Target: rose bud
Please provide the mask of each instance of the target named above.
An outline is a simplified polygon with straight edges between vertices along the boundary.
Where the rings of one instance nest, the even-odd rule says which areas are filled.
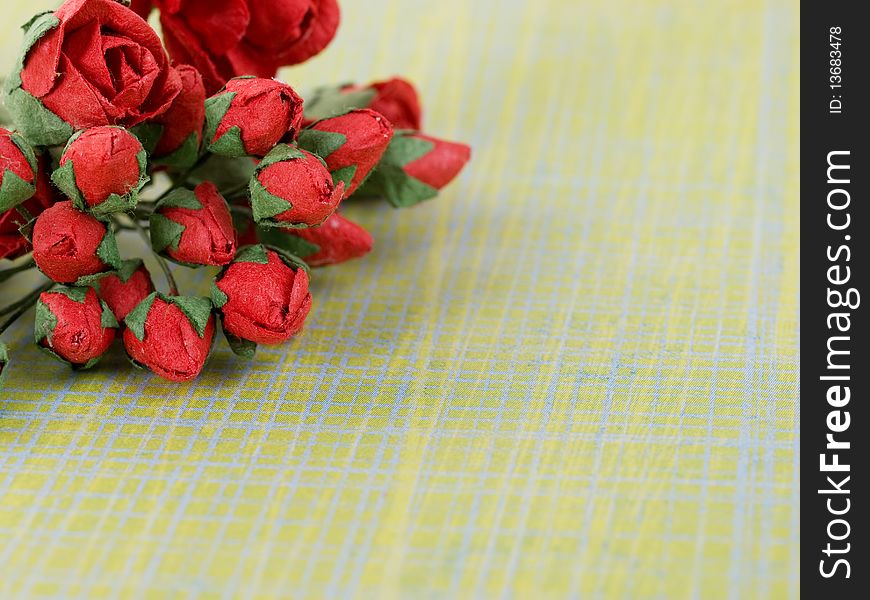
[[[149,369],[164,379],[179,382],[192,380],[201,372],[211,349],[215,327],[211,301],[207,298],[183,296],[167,296],[157,292],[149,295],[130,312],[125,319],[126,329],[122,336],[127,353],[134,365]]]
[[[209,151],[215,154],[232,157],[248,155],[262,157],[271,151],[274,146],[284,139],[291,141],[296,137],[302,121],[302,100],[290,86],[276,80],[250,77],[240,77],[229,81],[222,92],[206,100],[206,140]]]
[[[32,238],[33,250],[33,257],[39,269],[52,280],[62,283],[73,283],[84,277],[107,271],[120,266],[120,260],[113,233],[102,223],[92,216],[74,208],[71,201],[63,201],[55,204],[43,212],[35,221]]]
[[[179,169],[187,169],[195,163],[199,155],[205,118],[205,103],[206,95],[201,74],[194,68],[187,65],[175,67],[182,81],[182,90],[165,113],[152,122],[161,129],[159,139],[151,153],[153,162]]]
[[[0,215],[0,258],[14,259],[28,252],[31,247],[29,240],[21,233],[20,228],[28,224],[29,218],[35,218],[60,198],[51,183],[44,166],[51,160],[45,155],[37,155],[36,192],[30,199]]]
[[[123,321],[132,309],[155,290],[149,271],[140,259],[126,260],[119,269],[101,278],[96,285],[98,295],[110,308],[117,320]]]
[[[212,265],[224,265],[231,262],[236,252],[236,235],[228,205],[214,184],[205,181],[193,190],[176,189],[159,202],[150,218],[150,234],[153,249],[176,262],[189,266]]]
[[[101,126],[85,130],[74,135],[70,140],[61,157],[59,167],[52,176],[53,181],[73,202],[77,209],[86,210],[99,217],[135,208],[139,192],[149,180],[147,173],[147,156],[140,141],[132,134],[123,128],[112,126]]]
[[[221,312],[224,329],[235,351],[239,353],[251,353],[254,347],[245,348],[244,342],[256,344],[277,344],[285,341],[300,331],[311,306],[311,296],[308,289],[308,275],[303,266],[289,256],[261,245],[244,247],[234,261],[217,276],[212,287],[212,300]]]
[[[105,354],[115,337],[118,324],[109,307],[99,299],[93,288],[60,286],[40,295],[36,306],[35,329],[35,340],[39,346],[60,360],[69,364],[77,369],[86,369],[92,367]]]
[[[35,183],[37,171],[37,163],[34,150],[21,136],[0,127],[0,213],[4,213],[32,197],[35,192]]]
[[[421,109],[417,91],[411,83],[401,78],[395,78],[385,81],[372,83],[367,86],[351,85],[319,88],[305,106],[305,121],[322,119],[341,114],[350,109],[368,108],[379,113],[389,120],[396,129],[408,129],[419,130],[421,126]]]
[[[344,195],[344,183],[340,180],[336,185],[321,158],[292,146],[280,144],[260,162],[249,184],[253,217],[260,225],[286,227],[304,227],[318,225],[334,212]]]
[[[351,195],[366,178],[377,164],[386,150],[393,136],[392,124],[377,112],[366,109],[357,109],[340,116],[330,118],[319,121],[300,133],[298,141],[299,147],[309,151],[324,159],[334,181],[343,181],[345,186],[345,197]]]
[[[157,33],[130,9],[113,0],[66,0],[56,12],[39,14],[26,25],[23,49],[18,64],[23,65],[6,80],[6,105],[23,136],[33,145],[44,146],[64,145],[76,130],[106,125],[134,126],[164,114],[181,90],[179,74],[169,67],[169,62]]]
[[[332,215],[320,226],[302,229],[283,229],[269,228],[260,230],[260,237],[263,243],[279,247],[302,259],[311,267],[318,267],[342,263],[365,255],[372,250],[373,242],[371,235],[361,226],[347,219],[336,212]]]
[[[360,189],[360,195],[382,195],[396,207],[405,207],[413,205],[436,196],[439,191],[456,177],[470,158],[471,150],[468,145],[441,140],[415,132],[399,131],[394,137],[376,169]]]
[[[337,0],[222,0],[215,6],[203,1],[155,0],[155,4],[161,9],[161,25],[167,48],[175,62],[193,65],[202,73],[209,93],[215,93],[227,80],[239,75],[255,75],[261,77],[273,77],[280,66],[301,63],[321,51],[334,37],[340,17]]]

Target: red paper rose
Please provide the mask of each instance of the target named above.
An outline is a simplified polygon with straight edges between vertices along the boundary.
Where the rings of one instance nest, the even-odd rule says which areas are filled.
[[[334,211],[343,197],[344,183],[340,181],[336,185],[322,160],[313,154],[292,146],[280,144],[261,161],[250,183],[251,202],[254,219],[260,224],[287,227],[303,227],[320,225]]]
[[[131,9],[144,19],[147,20],[153,8],[153,4],[151,0],[132,0],[130,7]]]
[[[110,308],[117,320],[123,321],[132,309],[155,290],[149,271],[140,259],[126,261],[118,271],[100,279],[96,288],[100,297]]]
[[[92,288],[76,288],[60,287],[41,294],[36,308],[35,329],[35,338],[37,343],[56,357],[76,368],[88,368],[94,365],[108,349],[115,337],[118,323],[106,304],[102,302]]]
[[[112,126],[101,126],[85,130],[74,135],[67,145],[60,160],[60,165],[53,175],[51,180],[73,201],[76,208],[89,211],[99,216],[135,208],[139,192],[149,179],[146,172],[147,158],[142,145],[136,137],[123,128]]]
[[[127,316],[125,320],[127,327],[123,335],[124,345],[131,360],[138,366],[148,368],[161,377],[173,381],[181,382],[193,379],[200,373],[210,352],[215,328],[211,302],[206,298],[178,296],[167,296],[154,292],[138,304]]]
[[[211,153],[234,157],[247,155],[256,156],[265,156],[283,139],[293,141],[302,123],[302,100],[289,85],[273,79],[241,77],[229,81],[224,89],[206,102],[207,136],[206,142]]]
[[[277,252],[261,245],[245,247],[233,263],[224,269],[215,280],[212,292],[213,301],[221,312],[225,331],[231,336],[259,344],[277,344],[285,341],[300,331],[311,308],[311,296],[308,289],[308,275],[300,265],[291,262]]]
[[[14,259],[28,252],[31,246],[29,242],[19,230],[28,220],[18,208],[23,208],[28,216],[34,218],[38,216],[47,208],[56,202],[60,198],[51,183],[45,165],[50,162],[50,157],[39,154],[37,158],[37,170],[35,186],[35,193],[32,197],[15,208],[0,214],[0,258]]]
[[[0,127],[0,214],[8,211],[31,197],[35,192],[35,182],[37,166],[35,154],[30,145],[18,135]]]
[[[339,9],[337,0],[180,0],[155,0],[161,11],[161,23],[167,47],[175,62],[193,65],[202,73],[209,93],[215,93],[227,80],[239,75],[274,76],[280,66],[300,63],[320,52],[334,37],[339,21]]]
[[[363,256],[371,251],[373,244],[372,236],[361,226],[347,219],[338,213],[334,213],[320,226],[301,229],[280,229],[272,228],[261,230],[260,236],[263,243],[280,247],[303,259],[311,268],[337,264]]]
[[[162,127],[161,136],[152,153],[152,159],[156,162],[178,168],[186,168],[192,165],[197,159],[202,138],[202,132],[205,120],[205,102],[206,96],[201,74],[194,68],[187,65],[180,65],[177,69],[183,88],[168,110],[152,122]]]
[[[367,109],[357,109],[340,116],[330,118],[319,121],[301,132],[298,141],[299,146],[323,158],[334,179],[343,181],[345,185],[345,197],[350,196],[366,178],[377,164],[386,150],[393,136],[393,127],[380,113]]]
[[[152,246],[155,251],[162,253],[177,262],[188,265],[224,265],[231,262],[236,252],[236,235],[228,205],[214,184],[206,182],[197,186],[194,191],[183,189],[175,190],[159,203],[150,218],[150,227]]]
[[[383,156],[377,168],[361,188],[362,195],[384,195],[388,201],[397,207],[406,207],[434,197],[438,192],[458,175],[471,157],[471,148],[464,144],[447,141],[411,131],[398,131]]]
[[[52,280],[61,283],[74,283],[82,277],[97,274],[111,269],[120,263],[114,237],[111,231],[102,223],[92,216],[74,208],[71,201],[63,201],[55,204],[43,212],[36,220],[33,230],[33,257],[39,269]]]
[[[59,145],[65,143],[75,130],[104,125],[132,126],[163,114],[181,90],[180,76],[170,67],[157,33],[138,15],[115,0],[67,0],[56,12],[41,15],[27,25],[21,72],[13,75],[7,85],[11,93],[6,102],[24,136],[36,145]]]
[[[365,86],[357,85],[349,85],[319,88],[306,103],[305,110],[306,123],[338,115],[352,109],[368,108],[378,112],[388,119],[396,129],[406,129],[419,130],[422,126],[422,112],[417,91],[409,81],[397,77],[385,81],[375,82]]]

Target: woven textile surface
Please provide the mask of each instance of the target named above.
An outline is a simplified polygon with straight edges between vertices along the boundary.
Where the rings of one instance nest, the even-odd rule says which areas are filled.
[[[474,145],[474,159],[458,181],[432,202],[401,212],[374,201],[347,207],[347,214],[373,231],[377,248],[368,258],[314,273],[314,307],[303,335],[284,347],[262,348],[252,364],[237,362],[220,340],[202,378],[191,384],[171,384],[130,368],[119,346],[96,370],[75,374],[31,347],[30,317],[9,331],[14,363],[0,401],[0,598],[782,598],[798,596],[799,140],[798,5],[776,0],[579,1],[575,0],[344,0],[340,34],[323,55],[281,76],[302,91],[323,83],[406,75],[420,84],[428,132]],[[52,0],[4,1],[2,69],[10,69],[20,40],[19,24]],[[33,284],[21,276],[3,289],[4,300]],[[205,271],[187,289],[207,291]]]

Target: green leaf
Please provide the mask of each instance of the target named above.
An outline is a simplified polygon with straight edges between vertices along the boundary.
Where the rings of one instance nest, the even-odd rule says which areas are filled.
[[[268,264],[268,257],[265,246],[261,244],[243,247],[237,254],[233,262],[236,263],[247,263]]]
[[[72,126],[50,111],[37,99],[21,88],[17,87],[9,93],[5,100],[6,106],[13,118],[17,129],[28,142],[35,146],[59,146],[65,144],[74,132]]]
[[[195,329],[200,338],[204,337],[205,331],[212,314],[213,305],[210,299],[206,297],[180,296],[169,296],[162,299],[177,306],[183,312]]]
[[[156,253],[163,253],[166,248],[177,250],[180,242],[181,237],[186,228],[182,225],[158,213],[152,213],[149,220],[150,224],[150,235],[152,247]]]
[[[326,158],[340,148],[347,142],[347,138],[344,134],[313,129],[304,129],[299,134],[297,141],[298,146],[323,158]]]
[[[143,341],[145,332],[145,323],[149,312],[155,300],[158,296],[158,292],[153,292],[140,302],[125,318],[124,322],[128,328],[139,341]]]
[[[183,208],[193,210],[201,210],[203,206],[193,190],[183,188],[179,188],[167,194],[158,204],[156,208]]]
[[[15,207],[29,199],[35,194],[35,186],[27,182],[11,170],[7,170],[2,175],[2,184],[0,184],[0,214],[1,214]]]
[[[292,204],[287,200],[274,195],[267,191],[255,175],[250,181],[249,188],[251,201],[252,213],[254,220],[258,222],[264,221],[284,212],[292,209]],[[291,227],[288,223],[286,226]]]
[[[311,97],[305,101],[305,115],[307,119],[320,120],[341,115],[358,108],[367,108],[375,97],[377,92],[373,89],[364,89],[351,92],[341,92],[341,86],[334,87],[324,87],[317,89]]]
[[[41,343],[43,340],[50,337],[57,325],[58,321],[57,317],[53,314],[49,307],[40,300],[36,305],[34,325],[34,336],[37,344]]]

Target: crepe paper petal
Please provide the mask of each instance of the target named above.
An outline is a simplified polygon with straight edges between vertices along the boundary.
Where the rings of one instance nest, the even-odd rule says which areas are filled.
[[[221,315],[224,330],[230,336],[258,344],[276,344],[286,341],[301,330],[311,307],[308,273],[299,260],[261,244],[243,248],[233,263],[223,269],[215,279],[212,288],[212,298]]]
[[[29,225],[28,218],[36,218],[47,208],[57,202],[60,198],[51,182],[45,166],[50,163],[50,156],[40,153],[37,157],[37,170],[35,186],[35,194],[29,199],[12,209],[0,214],[0,259],[14,259],[27,253],[31,247],[28,238],[20,231]],[[25,209],[21,212],[19,208]]]
[[[382,114],[397,129],[409,129],[418,130],[422,128],[422,111],[418,92],[410,82],[402,78],[395,77],[388,80],[375,82],[364,86],[349,84],[319,88],[310,99],[306,100],[305,109],[305,121],[318,120],[342,114],[350,109],[368,108]]]
[[[408,207],[436,196],[438,192],[455,178],[470,159],[471,153],[470,147],[464,144],[442,140],[416,132],[406,131],[397,131],[387,150],[373,173],[357,192],[360,196],[383,195],[394,207]]]
[[[185,296],[167,296],[158,292],[154,292],[141,301],[125,318],[126,329],[123,334],[125,348],[132,363],[138,367],[147,369],[167,380],[181,382],[192,380],[202,371],[211,349],[215,331],[215,323],[211,302],[208,298]]]
[[[298,141],[299,147],[308,150],[324,159],[335,183],[343,180],[345,187],[345,197],[350,196],[369,175],[380,160],[393,137],[393,127],[380,113],[367,109],[355,109],[346,114],[318,121],[301,132]]]
[[[292,141],[296,137],[302,122],[302,100],[290,86],[276,80],[252,77],[240,77],[229,81],[223,91],[206,101],[206,140],[209,151],[215,154],[232,157],[247,155],[254,156],[266,156],[281,140]]]
[[[69,141],[61,157],[59,167],[52,176],[53,183],[73,201],[75,208],[89,212],[99,218],[104,218],[114,213],[130,210],[136,206],[139,192],[150,179],[147,173],[147,155],[140,141],[131,133],[123,128],[114,126],[99,126],[76,133]]]
[[[38,166],[35,153],[30,144],[19,135],[0,127],[0,213],[4,213],[32,197],[36,191],[36,182]]]
[[[95,285],[98,295],[109,307],[119,322],[123,321],[132,309],[136,307],[142,300],[156,290],[149,272],[141,259],[126,260],[118,270],[100,278]]]
[[[108,271],[120,267],[121,263],[113,233],[106,225],[87,213],[77,210],[70,201],[63,201],[55,204],[46,210],[37,218],[33,228],[33,256],[38,268],[52,280],[61,283],[74,283],[82,277]]]
[[[153,4],[151,0],[132,0],[130,3],[130,8],[137,14],[144,19],[147,20],[150,14],[153,9]]]
[[[340,181],[335,184],[322,158],[293,146],[282,144],[277,146],[258,165],[249,187],[253,216],[259,225],[292,228],[315,226],[325,221],[336,209],[344,194],[344,183]]]
[[[334,213],[320,226],[303,229],[286,230],[271,228],[262,229],[258,232],[260,240],[264,243],[284,249],[299,257],[312,267],[319,267],[337,264],[363,256],[371,251],[373,244],[372,236],[361,226],[347,219],[338,213]]]
[[[188,266],[213,265],[220,266],[230,263],[236,254],[236,235],[228,205],[214,184],[206,182],[197,186],[195,190],[179,189],[172,192],[159,202],[150,218],[150,225],[152,246],[155,251],[178,263]]]
[[[182,90],[165,113],[152,121],[149,125],[161,127],[158,140],[150,154],[155,163],[169,166],[178,169],[185,169],[193,165],[199,156],[205,119],[205,107],[206,93],[201,74],[193,66],[181,65],[175,68],[179,75],[182,85]]]
[[[71,365],[74,369],[87,369],[96,364],[108,349],[115,338],[118,322],[106,303],[101,301],[92,288],[59,286],[41,294],[36,306],[35,327],[35,340],[40,347],[61,361]]]
[[[114,0],[67,0],[56,12],[39,14],[25,26],[25,42],[14,72],[5,85],[8,95],[7,106],[22,135],[34,145],[47,146],[64,145],[76,130],[105,125],[134,126],[165,113],[183,87],[178,73],[170,68],[168,58],[156,33],[139,15]]]

